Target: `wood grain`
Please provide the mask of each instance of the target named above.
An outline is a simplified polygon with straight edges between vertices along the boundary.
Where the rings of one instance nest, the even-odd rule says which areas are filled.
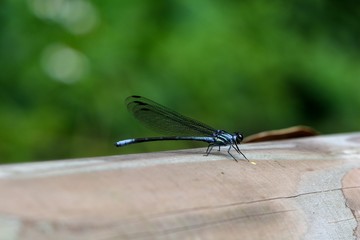
[[[356,239],[359,235],[358,223],[360,204],[360,133],[352,133],[268,142],[245,144],[241,145],[242,152],[257,165],[244,161],[234,162],[225,150],[203,157],[204,149],[190,149],[186,150],[43,162],[0,166],[0,239],[175,239]]]

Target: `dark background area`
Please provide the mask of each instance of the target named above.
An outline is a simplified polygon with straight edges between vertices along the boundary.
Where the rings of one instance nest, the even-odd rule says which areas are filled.
[[[0,5],[0,162],[5,163],[120,154],[199,146],[191,143],[152,143],[135,145],[120,149],[113,146],[115,141],[127,138],[158,135],[141,126],[127,111],[123,101],[127,96],[136,94],[148,97],[185,115],[202,121],[216,128],[242,132],[245,136],[261,131],[303,124],[311,126],[325,134],[358,131],[360,120],[360,47],[360,3],[355,1],[296,0],[285,1],[142,1],[35,0],[17,1],[4,0]]]

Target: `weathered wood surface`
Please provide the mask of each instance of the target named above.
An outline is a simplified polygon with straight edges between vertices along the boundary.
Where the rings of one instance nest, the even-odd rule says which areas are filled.
[[[360,234],[358,226],[360,203],[360,133],[353,133],[241,145],[242,152],[257,165],[244,161],[234,162],[224,149],[206,157],[202,156],[204,149],[198,149],[105,157],[0,166],[0,239],[87,239],[227,239],[356,239]]]

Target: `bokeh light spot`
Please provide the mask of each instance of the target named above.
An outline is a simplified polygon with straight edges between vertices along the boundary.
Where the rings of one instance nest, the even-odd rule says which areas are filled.
[[[51,20],[60,24],[72,33],[75,34],[82,34],[90,32],[94,27],[98,24],[99,20],[98,14],[95,7],[87,0],[28,0],[28,4],[32,12],[38,17],[42,19],[46,19]]]
[[[42,58],[42,66],[44,70],[52,79],[67,83],[73,83],[81,79],[88,71],[88,61],[86,57],[80,52],[65,45],[61,44],[54,44],[49,46],[44,50]]]

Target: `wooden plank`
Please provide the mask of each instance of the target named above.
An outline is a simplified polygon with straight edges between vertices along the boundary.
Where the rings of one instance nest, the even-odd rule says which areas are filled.
[[[360,204],[360,133],[353,133],[269,142],[246,144],[241,145],[242,152],[257,165],[244,161],[234,162],[225,150],[203,157],[204,149],[196,149],[127,155],[0,166],[0,239],[161,239],[341,239],[356,239],[359,235],[358,223]]]

